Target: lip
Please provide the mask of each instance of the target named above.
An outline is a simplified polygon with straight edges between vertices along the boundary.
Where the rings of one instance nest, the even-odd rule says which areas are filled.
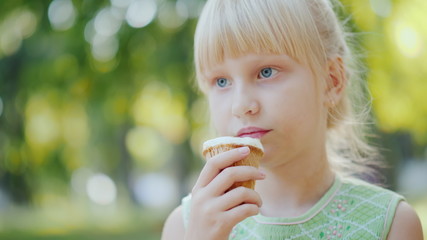
[[[256,138],[260,139],[261,138],[266,134],[272,130],[270,130],[256,127],[250,126],[252,127],[246,127],[239,130],[237,134],[237,137],[249,137]]]

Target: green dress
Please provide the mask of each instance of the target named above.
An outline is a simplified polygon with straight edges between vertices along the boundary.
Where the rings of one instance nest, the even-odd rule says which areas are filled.
[[[298,217],[291,218],[269,217],[258,215],[250,217],[237,224],[232,231],[229,238],[234,240],[243,239],[258,239],[262,240],[269,239],[275,240],[306,239],[362,239],[366,240],[375,239],[386,239],[391,226],[398,203],[403,200],[403,197],[389,190],[358,180],[336,177],[334,183],[321,199],[309,210],[304,214]],[[184,224],[187,225],[190,211],[191,196],[189,195],[182,200]]]

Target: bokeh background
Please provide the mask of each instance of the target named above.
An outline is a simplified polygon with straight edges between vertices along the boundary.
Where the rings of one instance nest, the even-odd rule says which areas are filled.
[[[203,163],[200,156],[200,143],[211,135],[205,101],[195,86],[192,58],[193,35],[197,19],[204,0],[38,0],[0,1],[0,239],[159,239],[163,223],[167,215],[189,191]],[[372,114],[375,120],[373,130],[378,136],[371,141],[381,148],[389,167],[383,170],[388,187],[404,195],[420,215],[425,233],[427,228],[427,79],[427,2],[423,0],[341,0],[350,16],[349,26],[357,32],[356,38],[362,58],[368,69],[366,79],[373,98]]]

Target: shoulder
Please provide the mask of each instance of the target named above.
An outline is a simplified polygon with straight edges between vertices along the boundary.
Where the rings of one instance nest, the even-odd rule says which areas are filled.
[[[398,206],[394,217],[390,231],[387,238],[388,240],[401,239],[405,239],[422,240],[423,236],[421,224],[420,220],[414,209],[407,203],[403,201],[401,201]]]
[[[396,204],[400,201],[404,199],[404,197],[390,190],[380,186],[372,184],[359,179],[347,178],[342,179],[343,185],[343,190],[350,193],[355,194],[360,196],[369,197],[376,200],[377,202],[380,198],[386,202],[390,200],[394,200]]]
[[[415,239],[413,240],[423,239],[422,229],[420,220],[415,211],[405,200],[404,197],[388,189],[375,185],[360,180],[346,179],[342,181],[348,193],[363,197],[363,201],[370,204],[369,212],[379,211],[382,207],[385,211],[381,211],[384,215],[385,213],[383,234],[388,238],[380,238],[389,240],[400,239]]]
[[[170,240],[180,239],[184,239],[185,232],[182,209],[182,206],[179,206],[170,214],[165,223],[163,228],[162,235],[162,240],[167,240],[172,239]]]
[[[385,216],[386,225],[386,229],[389,229],[393,218],[400,202],[406,200],[403,196],[395,192],[383,187],[369,183],[365,181],[357,179],[342,179],[343,185],[339,194],[342,194],[348,196],[352,199],[357,202],[362,206],[371,209],[367,211],[375,210],[379,215],[380,213]]]

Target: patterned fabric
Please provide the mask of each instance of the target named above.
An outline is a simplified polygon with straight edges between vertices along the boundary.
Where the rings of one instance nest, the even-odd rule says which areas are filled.
[[[232,231],[229,238],[234,240],[243,239],[278,239],[282,240],[301,239],[369,239],[386,239],[388,233],[398,204],[403,198],[403,197],[389,190],[357,180],[343,179],[336,177],[334,184],[327,192],[311,209],[301,216],[293,218],[287,218],[265,217],[260,214],[246,219],[235,226]],[[188,196],[183,199],[183,214],[185,224],[187,226],[190,209],[191,196]]]

